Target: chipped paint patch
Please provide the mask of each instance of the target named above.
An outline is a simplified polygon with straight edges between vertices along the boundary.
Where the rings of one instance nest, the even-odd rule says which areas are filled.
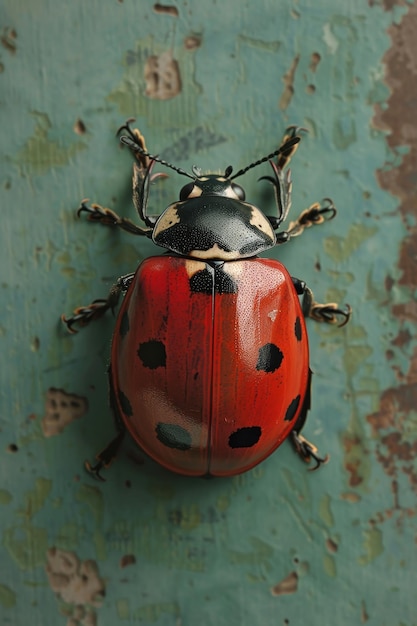
[[[332,30],[330,22],[323,25],[323,40],[331,54],[334,54],[338,51],[339,43]]]
[[[277,584],[271,589],[271,594],[274,596],[286,595],[296,593],[298,589],[298,576],[297,572],[293,571],[286,577]]]
[[[293,60],[288,70],[284,75],[282,79],[284,85],[284,89],[280,98],[279,103],[279,108],[282,110],[286,110],[290,104],[295,92],[294,87],[295,74],[300,60],[300,55],[296,55]]]
[[[155,3],[157,4],[154,4],[153,9],[156,13],[161,14],[169,15],[173,17],[178,17],[179,13],[177,7],[173,5],[164,5],[159,3]]]
[[[121,557],[119,564],[122,569],[131,565],[133,565],[136,563],[136,559],[135,555],[131,554],[126,554]]]
[[[169,50],[157,55],[151,55],[146,60],[144,70],[144,76],[146,85],[145,92],[146,96],[151,99],[162,100],[168,100],[178,95],[181,90],[181,79],[179,65],[177,61],[172,57],[172,52]]]
[[[51,589],[61,601],[65,603],[68,616],[74,620],[83,624],[96,623],[96,617],[94,609],[101,606],[105,595],[105,583],[100,577],[97,565],[94,561],[90,560],[81,561],[75,553],[62,550],[52,546],[47,552],[47,562],[45,567]]]
[[[17,33],[15,28],[9,27],[4,27],[1,34],[0,38],[0,42],[3,48],[8,52],[13,55],[17,52]]]
[[[147,61],[151,56],[160,58],[163,54],[167,55],[167,49],[155,43],[152,36],[138,41],[135,48],[126,52],[124,60],[124,74],[119,84],[108,96],[108,100],[116,105],[123,117],[130,117],[133,110],[138,117],[145,117],[149,126],[154,126],[161,130],[165,128],[191,128],[197,117],[197,98],[202,90],[195,79],[195,70],[193,49],[182,47],[178,49],[175,60],[181,79],[181,90],[173,97],[166,99],[160,99],[151,98],[147,94],[147,79],[144,74]]]
[[[47,391],[45,406],[45,415],[42,420],[41,424],[43,433],[45,437],[50,437],[62,433],[65,428],[73,421],[83,416],[88,411],[88,403],[86,398],[70,393],[68,393],[61,389],[51,388]]]

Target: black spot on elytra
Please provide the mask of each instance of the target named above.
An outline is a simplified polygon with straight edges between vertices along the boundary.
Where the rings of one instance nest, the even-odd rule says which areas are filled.
[[[269,373],[273,372],[279,368],[283,360],[284,356],[281,350],[275,344],[269,343],[262,346],[259,350],[258,359],[256,369]]]
[[[213,277],[210,272],[206,269],[197,272],[191,277],[189,281],[190,287],[191,292],[197,293],[201,293],[212,294],[213,290]]]
[[[150,340],[140,344],[137,353],[144,367],[151,369],[155,369],[159,367],[166,367],[166,354],[165,345],[161,341],[155,340]]]
[[[293,420],[297,412],[299,405],[301,397],[302,396],[298,395],[292,400],[287,409],[284,419],[284,421],[289,421]]]
[[[300,317],[297,316],[295,323],[294,331],[295,333],[296,339],[299,341],[301,341],[302,337],[302,329]]]
[[[224,271],[224,262],[216,262],[202,270],[200,270],[193,275],[190,279],[190,290],[195,293],[201,293],[212,294],[213,292],[220,294],[228,294],[237,292],[237,284],[233,278]]]
[[[190,449],[192,444],[191,434],[184,428],[176,424],[165,423],[159,422],[155,429],[158,440],[167,447],[185,451]]]
[[[123,338],[129,332],[130,328],[128,312],[126,310],[123,314],[120,324],[119,331],[121,337]]]
[[[261,435],[261,427],[257,426],[253,426],[249,427],[243,427],[238,429],[232,433],[229,437],[229,446],[232,448],[242,448],[251,447],[255,445],[259,440]]]
[[[133,413],[132,407],[129,400],[125,394],[119,388],[118,395],[119,403],[122,411],[126,416],[130,417],[134,414]]]

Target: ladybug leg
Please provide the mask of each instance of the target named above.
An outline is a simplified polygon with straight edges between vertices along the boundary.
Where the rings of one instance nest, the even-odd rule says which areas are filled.
[[[131,125],[135,120],[135,118],[129,118],[117,131],[116,136],[119,137],[122,132],[126,132],[130,138],[143,152],[147,152],[147,149],[145,139],[139,129],[135,128],[131,129]],[[151,162],[151,160],[148,156],[137,151],[131,150],[131,152],[137,162],[140,169],[144,171],[147,170]]]
[[[312,373],[310,369],[306,395],[299,415],[293,430],[290,435],[292,443],[296,452],[305,463],[310,463],[312,459],[315,461],[316,465],[309,470],[313,471],[319,468],[321,464],[326,463],[329,459],[328,454],[324,457],[319,456],[317,447],[300,434],[300,432],[304,426],[307,419],[308,411],[310,410],[311,400],[311,383]]]
[[[308,470],[310,471],[314,471],[318,469],[321,465],[327,463],[330,457],[327,455],[324,457],[319,456],[317,447],[301,435],[295,431],[292,431],[291,435],[291,439],[296,452],[300,457],[301,459],[307,463],[310,463],[312,459],[315,461],[316,465]]]
[[[292,187],[291,174],[290,170],[284,171],[297,149],[300,138],[300,133],[307,130],[301,127],[295,126],[289,126],[286,130],[282,139],[280,146],[283,150],[278,155],[276,162],[269,161],[273,171],[273,176],[263,176],[258,180],[266,180],[272,184],[274,188],[275,201],[277,210],[277,217],[268,215],[267,218],[270,222],[274,230],[278,229],[280,225],[286,218],[291,206],[291,195]],[[284,243],[290,238],[287,233],[281,233],[277,239],[277,243]],[[298,142],[292,143],[290,141],[298,137]],[[289,142],[290,146],[286,147]]]
[[[105,482],[105,478],[101,474],[101,470],[106,469],[109,467],[115,458],[126,434],[126,429],[123,421],[118,411],[112,381],[111,367],[108,368],[109,388],[109,403],[114,415],[116,427],[118,433],[100,453],[95,458],[97,462],[93,466],[89,461],[85,461],[84,465],[86,470],[90,474],[96,479]]]
[[[78,331],[72,326],[77,325],[81,327],[87,326],[89,323],[98,319],[110,308],[113,312],[119,301],[121,294],[126,292],[134,277],[134,274],[129,274],[119,278],[117,282],[113,285],[106,299],[97,299],[88,305],[75,308],[72,315],[68,318],[63,315],[61,317],[69,332],[74,334]]]
[[[319,225],[334,218],[337,213],[337,211],[331,199],[325,198],[321,204],[317,202],[312,204],[309,208],[303,211],[295,221],[290,222],[288,230],[277,234],[277,243],[285,243],[294,237],[296,237],[302,234],[305,228],[309,228],[314,225]]]
[[[303,313],[306,318],[309,317],[316,321],[331,324],[336,324],[340,327],[342,327],[348,323],[350,319],[352,311],[350,305],[346,304],[344,308],[341,308],[338,304],[333,302],[322,304],[315,301],[312,290],[305,284],[305,282],[293,277],[292,279],[295,289],[299,295],[303,295],[302,306]]]
[[[86,213],[89,221],[109,226],[118,227],[132,234],[137,235],[150,237],[152,234],[152,228],[143,228],[133,223],[130,219],[122,217],[112,210],[95,203],[87,206],[87,201],[85,198],[77,211],[77,217],[82,213]]]
[[[167,178],[167,174],[163,173],[158,173],[151,175],[152,169],[155,162],[151,158],[147,150],[145,139],[139,129],[135,128],[131,129],[131,123],[135,122],[134,118],[129,118],[116,132],[118,137],[123,131],[127,133],[129,141],[128,146],[135,160],[133,167],[133,201],[138,214],[140,218],[151,230],[156,222],[158,216],[148,216],[146,212],[148,202],[149,190],[149,186],[156,178]]]
[[[298,144],[293,144],[295,145],[290,146],[288,150],[284,150],[283,152],[278,155],[277,162],[276,164],[279,169],[283,169],[289,165],[290,161],[297,150]],[[295,137],[299,137],[302,132],[309,132],[305,128],[294,125],[291,125],[285,130],[284,135],[281,141],[280,147],[284,147],[287,142]]]
[[[168,176],[162,172],[153,174],[151,174],[155,162],[152,160],[146,170],[134,163],[133,166],[133,177],[132,181],[133,187],[133,203],[140,218],[146,225],[151,234],[158,217],[156,216],[148,215],[146,210],[148,205],[149,189],[151,183],[158,178],[167,178]]]
[[[89,461],[85,461],[84,465],[88,473],[96,479],[104,482],[105,478],[100,473],[102,469],[107,469],[110,465],[116,456],[124,437],[125,433],[124,431],[120,431],[116,437],[96,456],[96,462],[93,466]]]

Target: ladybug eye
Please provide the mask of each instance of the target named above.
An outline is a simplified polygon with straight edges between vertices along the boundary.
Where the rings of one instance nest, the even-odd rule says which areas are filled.
[[[245,193],[244,189],[240,186],[234,183],[232,183],[232,188],[239,200],[244,201],[245,199]]]
[[[193,190],[194,186],[194,182],[191,182],[187,184],[181,189],[179,198],[181,202],[185,200],[189,197]]]

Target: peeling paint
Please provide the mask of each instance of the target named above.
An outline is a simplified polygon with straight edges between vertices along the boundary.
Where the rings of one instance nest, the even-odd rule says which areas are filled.
[[[290,104],[294,94],[294,85],[295,75],[300,59],[300,55],[296,55],[291,63],[290,67],[284,75],[282,80],[284,84],[284,89],[280,98],[279,103],[279,108],[282,110],[286,110]]]
[[[287,577],[282,580],[271,589],[271,594],[274,596],[286,595],[296,593],[298,589],[298,574],[293,570]]]
[[[94,608],[101,607],[105,594],[105,583],[100,577],[98,568],[95,562],[91,560],[80,561],[76,554],[53,547],[47,550],[47,562],[45,567],[51,589],[66,605],[68,614],[76,623],[87,624],[87,616],[90,623],[96,621]]]
[[[1,34],[0,38],[0,42],[3,48],[13,55],[17,52],[17,33],[15,28],[9,27],[4,27]]]
[[[334,55],[336,53],[339,46],[339,43],[332,31],[331,24],[326,22],[323,27],[323,40],[327,46],[330,53]]]
[[[331,538],[327,538],[326,541],[326,549],[327,549],[329,553],[336,553],[338,550],[338,543],[332,539]]]
[[[74,132],[79,135],[83,135],[86,134],[87,130],[85,123],[79,117],[75,122],[73,128]]]
[[[132,554],[127,554],[120,558],[120,568],[124,568],[128,566],[133,565],[136,563],[136,557]]]
[[[310,71],[314,73],[317,71],[319,64],[321,60],[321,55],[317,52],[313,52],[310,57],[310,63],[309,67]]]
[[[194,50],[198,48],[202,45],[202,36],[199,34],[193,34],[186,36],[184,39],[184,46],[186,50]]]
[[[386,141],[392,155],[399,157],[394,164],[377,171],[378,185],[399,198],[399,211],[408,232],[403,240],[398,259],[399,280],[389,276],[384,284],[391,295],[399,284],[402,288],[402,302],[391,304],[391,312],[398,321],[400,330],[391,342],[392,348],[387,353],[387,359],[394,359],[398,351],[410,345],[415,335],[406,324],[411,322],[414,326],[417,320],[417,308],[414,295],[417,284],[417,237],[415,192],[417,181],[416,163],[417,159],[417,136],[415,121],[415,111],[417,99],[417,40],[415,35],[417,22],[417,4],[411,3],[400,21],[391,25],[388,30],[392,45],[384,56],[385,82],[391,91],[385,105],[375,104],[374,125],[388,132]],[[375,442],[377,459],[386,474],[392,480],[393,492],[393,509],[401,507],[401,496],[397,480],[400,473],[406,476],[413,490],[417,493],[417,472],[415,461],[417,453],[416,415],[417,399],[417,347],[410,355],[408,372],[397,371],[398,384],[391,386],[380,393],[377,410],[367,416]],[[387,1],[383,4],[387,10],[394,5]]]
[[[169,15],[174,17],[178,17],[179,13],[177,7],[173,5],[164,5],[159,3],[155,3],[157,4],[154,4],[153,9],[156,13]]]
[[[365,602],[363,599],[361,606],[361,621],[362,623],[366,623],[369,619],[369,615],[367,611]]]
[[[144,68],[144,76],[146,85],[145,90],[145,95],[151,99],[162,100],[167,100],[173,98],[179,94],[181,90],[181,80],[179,64],[172,56],[172,52],[168,50],[158,55],[151,55],[146,60]]]
[[[65,428],[73,421],[82,417],[88,411],[88,403],[86,398],[72,393],[68,393],[61,389],[51,388],[47,391],[45,405],[45,415],[42,420],[41,424],[43,433],[45,437],[50,437],[62,433]]]

